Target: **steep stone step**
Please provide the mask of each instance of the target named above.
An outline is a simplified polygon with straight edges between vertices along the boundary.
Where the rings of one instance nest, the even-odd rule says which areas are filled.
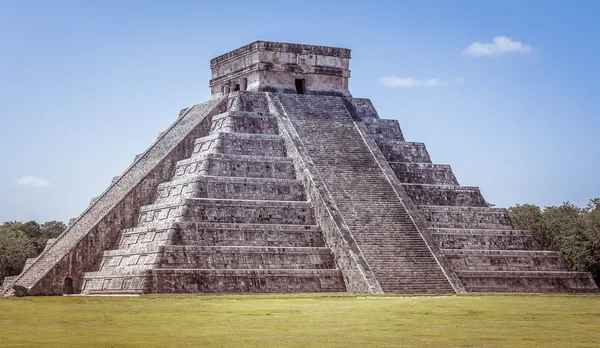
[[[247,224],[225,223],[193,223],[185,222],[179,224],[172,244],[181,245],[222,246],[267,246],[290,247],[321,247],[325,246],[319,227],[315,225],[289,225],[267,224]]]
[[[407,142],[383,138],[375,138],[376,141],[381,151],[388,161],[393,162],[404,162],[427,163],[431,163],[431,160],[424,143],[416,142]]]
[[[499,230],[512,228],[512,224],[510,221],[507,210],[501,208],[479,207],[443,206],[427,206],[418,206],[419,211],[428,223],[434,228],[476,229],[490,229]]]
[[[230,200],[212,199],[187,199],[186,203],[188,207],[187,215],[187,221],[195,221],[234,223],[284,224],[297,225],[312,225],[315,223],[311,205],[307,202],[283,201]]]
[[[390,166],[393,170],[400,182],[408,184],[422,184],[445,185],[452,185],[457,186],[458,182],[452,171],[450,166],[442,164],[422,163],[398,162],[389,162]]]
[[[174,180],[179,180],[185,177],[196,177],[200,175],[222,176],[235,177],[254,177],[269,178],[294,179],[296,175],[291,159],[283,157],[275,157],[221,154],[206,154],[206,155],[177,162]]]
[[[361,136],[342,99],[336,97],[289,95],[276,95],[290,119],[305,148],[309,155],[361,251],[384,291],[412,292],[420,290],[428,292],[428,288],[417,282],[421,279],[431,279],[430,287],[452,292],[452,288],[404,207]],[[408,156],[423,162],[426,151],[422,144],[418,145],[403,143],[398,146],[398,154]]]
[[[403,184],[404,189],[416,205],[451,206],[488,207],[480,191],[477,187],[443,185],[415,184]]]
[[[214,153],[240,155],[264,156],[275,157],[285,157],[285,149],[283,141],[280,135],[263,134],[227,133],[221,132],[204,137],[196,139],[192,157],[198,157],[204,154],[209,150]]]
[[[512,271],[458,271],[456,272],[468,292],[493,292],[516,293],[598,293],[598,288],[590,274],[586,272],[568,272],[558,271],[554,272],[522,271],[518,272]]]
[[[261,115],[257,113],[232,111],[223,114],[217,115],[212,118],[211,133],[221,132],[232,133],[266,134],[278,134],[277,119],[270,115]]]
[[[570,271],[569,267],[559,252],[547,251],[483,250],[442,249],[443,253],[450,262],[455,270],[497,271]]]
[[[442,249],[468,249],[505,250],[540,250],[539,244],[532,235],[531,231],[515,230],[500,230],[454,229],[430,229],[434,237]]]
[[[291,179],[261,178],[229,177],[221,176],[201,176],[201,177],[180,179],[158,185],[158,196],[156,203],[176,197],[181,196],[188,198],[211,198],[234,199],[277,200],[285,201],[287,200],[294,201],[298,201],[305,200],[304,192],[304,188],[299,180]]]

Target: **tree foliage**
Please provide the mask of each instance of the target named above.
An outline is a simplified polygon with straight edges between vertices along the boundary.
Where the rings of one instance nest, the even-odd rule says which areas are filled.
[[[63,232],[67,227],[64,223],[57,221],[52,221],[41,224],[41,225],[34,221],[27,222],[7,222],[0,224],[0,283],[4,277],[9,276],[18,275],[22,270],[27,258],[37,257],[43,250],[49,238],[55,238]]]
[[[510,217],[516,228],[532,230],[536,238],[544,248],[562,252],[566,260],[574,270],[591,272],[596,282],[600,283],[600,199],[591,199],[586,208],[580,208],[568,202],[560,206],[554,206],[541,208],[530,204],[519,205],[509,208]]]

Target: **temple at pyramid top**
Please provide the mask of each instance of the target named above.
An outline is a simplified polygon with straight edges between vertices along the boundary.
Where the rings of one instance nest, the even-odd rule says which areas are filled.
[[[286,93],[350,96],[348,89],[350,49],[322,46],[261,41],[257,41],[219,56],[210,61],[212,77],[210,83],[212,97],[217,98],[235,91],[264,91]]]

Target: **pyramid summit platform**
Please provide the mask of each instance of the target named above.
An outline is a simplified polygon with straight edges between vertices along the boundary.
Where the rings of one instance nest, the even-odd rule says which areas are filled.
[[[460,186],[449,165],[433,163],[423,143],[406,141],[397,120],[381,119],[369,99],[354,98],[348,90],[350,50],[342,48],[258,41],[211,59],[211,100],[182,110],[174,123],[119,177],[57,238],[50,241],[39,257],[28,260],[21,275],[4,279],[0,293],[4,296],[76,294],[264,293],[310,292],[409,293],[516,292],[553,293],[598,293],[598,288],[589,273],[571,271],[559,252],[542,251],[530,231],[514,230],[506,209],[489,207],[477,187]]]

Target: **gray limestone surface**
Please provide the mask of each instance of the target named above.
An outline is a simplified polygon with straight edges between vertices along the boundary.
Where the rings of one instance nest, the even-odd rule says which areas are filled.
[[[0,296],[71,294],[334,292],[383,293],[520,292],[585,293],[599,291],[589,272],[572,272],[560,253],[542,250],[530,231],[514,230],[506,209],[489,208],[478,187],[461,186],[449,165],[433,163],[424,143],[406,141],[398,121],[381,119],[369,99],[353,98],[348,89],[350,49],[259,41],[212,59],[211,101],[183,109],[174,124],[144,153],[75,219],[64,233],[49,242],[39,257],[28,260],[21,275],[3,279]]]

